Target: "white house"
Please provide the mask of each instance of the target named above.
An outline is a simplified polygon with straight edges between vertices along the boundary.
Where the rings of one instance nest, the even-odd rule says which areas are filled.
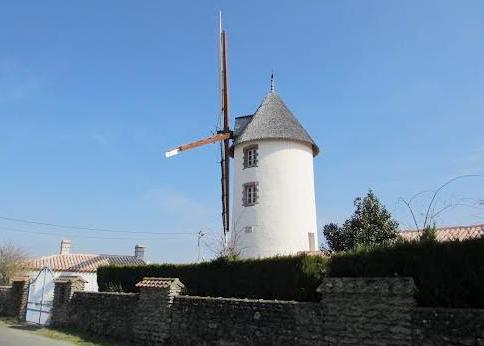
[[[319,148],[284,103],[277,93],[271,90],[253,115],[239,117],[235,119],[233,151],[235,177],[232,207],[232,219],[231,240],[234,247],[239,250],[242,257],[264,257],[278,255],[288,255],[317,250],[318,246],[313,164],[313,159],[319,153]]]
[[[70,253],[71,242],[68,240],[62,240],[59,254],[41,257],[27,261],[28,274],[30,278],[28,299],[26,315],[26,321],[42,325],[49,324],[53,302],[55,280],[62,276],[80,276],[85,280],[85,291],[98,291],[97,276],[97,270],[99,266],[106,265],[138,265],[145,264],[144,259],[144,246],[140,245],[135,246],[134,256],[114,255],[78,254]]]
[[[47,268],[52,271],[54,279],[62,275],[80,276],[86,281],[85,288],[86,291],[98,291],[97,276],[97,268],[104,265],[136,265],[145,264],[144,257],[144,253],[145,247],[141,245],[136,245],[134,255],[79,254],[70,252],[71,244],[71,240],[62,240],[59,254],[50,255],[37,258],[28,261],[27,266],[29,269],[29,276],[34,280],[42,269]]]

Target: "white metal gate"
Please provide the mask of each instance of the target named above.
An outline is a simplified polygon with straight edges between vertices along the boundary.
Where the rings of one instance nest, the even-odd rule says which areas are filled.
[[[54,274],[49,268],[45,267],[39,273],[30,283],[27,308],[26,321],[35,323],[41,325],[49,324],[53,302],[54,292]]]

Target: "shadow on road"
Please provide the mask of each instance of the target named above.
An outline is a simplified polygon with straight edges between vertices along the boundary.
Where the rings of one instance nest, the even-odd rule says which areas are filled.
[[[43,328],[42,326],[34,324],[13,324],[15,325],[10,325],[7,327],[14,329],[29,331],[34,331]]]

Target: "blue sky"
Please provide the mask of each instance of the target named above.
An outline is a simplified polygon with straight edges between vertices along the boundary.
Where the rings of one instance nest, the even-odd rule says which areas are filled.
[[[218,146],[210,145],[167,160],[162,154],[165,149],[210,134],[216,126],[218,105],[217,66],[218,9],[223,9],[228,37],[232,116],[253,113],[268,90],[271,70],[275,70],[278,92],[322,149],[315,161],[318,224],[343,221],[353,212],[352,200],[372,188],[404,228],[411,227],[410,215],[399,201],[421,191],[435,188],[450,178],[465,174],[484,174],[484,1],[269,1],[219,2],[103,1],[28,1],[4,3],[0,15],[0,216],[51,223],[136,232],[165,232],[177,234],[116,233],[71,229],[0,220],[0,241],[11,241],[35,255],[55,253],[62,237],[72,238],[74,252],[130,254],[137,242],[145,243],[150,261],[185,262],[196,260],[196,235],[183,233],[208,232],[201,254],[210,257],[220,229]],[[473,202],[484,198],[484,178],[467,178],[456,181],[441,195],[439,203]],[[455,207],[437,219],[439,225],[484,223],[483,208]],[[417,215],[424,209],[427,195],[415,204]]]

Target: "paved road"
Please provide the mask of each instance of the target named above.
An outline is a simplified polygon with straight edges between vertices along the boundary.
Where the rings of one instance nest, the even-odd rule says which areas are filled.
[[[33,334],[31,331],[19,329],[14,327],[10,327],[2,324],[0,324],[0,345],[3,346],[71,346],[75,344],[55,340],[45,337]]]

